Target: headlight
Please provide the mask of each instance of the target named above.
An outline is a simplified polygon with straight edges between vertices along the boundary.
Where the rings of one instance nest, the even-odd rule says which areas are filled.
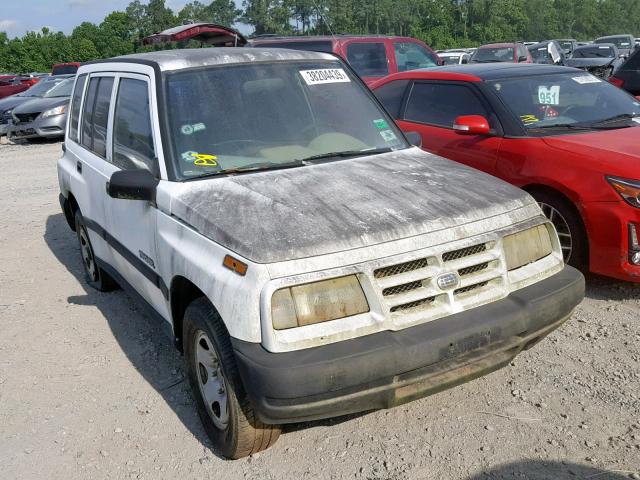
[[[534,262],[543,258],[552,253],[553,249],[549,229],[546,224],[544,224],[513,234],[503,237],[503,247],[508,271],[514,270]]]
[[[59,106],[49,110],[44,111],[41,116],[43,117],[41,118],[46,118],[52,116],[60,115],[66,112],[66,105],[62,105],[64,106]]]
[[[622,198],[629,204],[637,208],[640,208],[640,182],[632,180],[623,179],[617,177],[607,176],[606,179]]]
[[[355,275],[342,277],[289,287],[278,290],[273,294],[271,304],[272,323],[275,330],[280,330],[329,321],[368,312],[369,306],[359,281]]]

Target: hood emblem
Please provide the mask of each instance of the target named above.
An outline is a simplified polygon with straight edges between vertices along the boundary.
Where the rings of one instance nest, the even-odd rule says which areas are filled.
[[[438,287],[442,290],[448,290],[457,287],[459,283],[459,276],[455,273],[449,273],[441,275],[437,279],[437,283]]]

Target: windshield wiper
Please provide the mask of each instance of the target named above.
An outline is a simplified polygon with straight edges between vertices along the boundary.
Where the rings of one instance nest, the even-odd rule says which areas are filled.
[[[576,124],[572,124],[560,123],[558,124],[554,124],[538,126],[532,126],[527,128],[530,130],[557,129],[581,130],[587,130],[591,129],[591,126],[582,125]]]
[[[314,155],[298,160],[304,162],[313,162],[317,160],[327,160],[333,158],[345,158],[359,156],[372,155],[376,154],[387,153],[393,151],[390,147],[385,147],[383,148],[378,148],[359,150],[353,150],[332,152]]]
[[[605,119],[590,124],[590,127],[598,129],[599,128],[605,129],[608,128],[617,128],[620,126],[613,126],[609,125],[625,120],[631,120],[635,118],[640,118],[640,114],[624,113]]]
[[[297,160],[284,163],[273,163],[263,162],[254,164],[250,164],[242,167],[236,167],[218,170],[213,172],[207,173],[186,179],[187,180],[194,180],[223,175],[260,171],[285,169],[308,165],[307,161]]]

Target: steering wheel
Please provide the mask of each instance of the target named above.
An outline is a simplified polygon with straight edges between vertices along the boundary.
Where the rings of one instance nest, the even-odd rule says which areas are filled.
[[[323,133],[331,132],[336,130],[327,124],[310,124],[305,127],[300,131],[300,135],[305,138],[308,138],[312,132],[318,136]],[[315,138],[317,137],[312,137]]]

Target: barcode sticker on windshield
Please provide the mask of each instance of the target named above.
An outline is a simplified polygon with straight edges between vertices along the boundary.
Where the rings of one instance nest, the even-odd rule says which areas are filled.
[[[572,77],[573,80],[578,83],[581,84],[599,83],[602,81],[601,80],[594,76],[590,75],[584,75],[576,77]]]
[[[347,83],[351,81],[343,69],[322,69],[318,70],[312,70],[300,71],[300,73],[307,84],[310,85],[334,83]]]

